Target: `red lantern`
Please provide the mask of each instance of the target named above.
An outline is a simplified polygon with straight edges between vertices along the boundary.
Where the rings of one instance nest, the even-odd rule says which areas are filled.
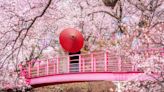
[[[66,28],[68,29],[64,29],[60,34],[60,37],[59,38],[61,46],[67,51],[71,53],[74,53],[79,52],[82,47],[83,47],[84,39],[81,33],[77,30],[73,28]]]

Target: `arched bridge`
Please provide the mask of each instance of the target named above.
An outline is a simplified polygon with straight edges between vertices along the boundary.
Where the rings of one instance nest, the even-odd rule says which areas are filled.
[[[24,75],[27,80],[28,83],[33,86],[39,86],[43,85],[54,84],[70,82],[91,81],[105,80],[110,81],[125,81],[132,80],[136,78],[139,80],[148,80],[153,79],[149,76],[146,76],[143,71],[139,70],[135,63],[133,64],[130,59],[125,59],[125,57],[122,57],[113,53],[107,52],[109,51],[105,51],[103,52],[99,52],[87,54],[81,54],[65,56],[56,57],[52,59],[42,60],[32,60],[32,61],[27,64],[29,65],[23,66],[21,64],[21,74]]]

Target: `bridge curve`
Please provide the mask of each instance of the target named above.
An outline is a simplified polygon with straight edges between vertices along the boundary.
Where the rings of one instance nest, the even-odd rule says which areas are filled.
[[[32,85],[34,87],[42,86],[53,84],[59,84],[66,83],[79,82],[94,81],[126,81],[130,80],[129,81],[134,79],[142,75],[144,73],[142,72],[137,72],[125,73],[119,72],[121,73],[104,72],[104,73],[102,72],[98,72],[100,73],[79,73],[69,74],[55,75],[43,77],[41,77],[30,79],[30,85]],[[147,75],[140,77],[139,81],[140,80],[153,80],[153,78],[149,76],[145,76]]]
[[[144,72],[139,70],[138,67],[129,60],[123,58],[118,55],[115,55],[107,51],[103,52],[101,52],[86,54],[81,54],[65,56],[56,57],[52,59],[42,60],[33,60],[29,62],[27,66],[24,66],[20,65],[21,71],[21,75],[25,76],[26,79],[28,84],[36,87],[42,85],[57,84],[61,83],[89,81],[98,81],[102,80],[111,81],[125,81],[132,80],[136,78],[139,80],[152,80],[153,78],[144,74]],[[75,57],[75,56],[79,58],[71,59],[71,57]]]

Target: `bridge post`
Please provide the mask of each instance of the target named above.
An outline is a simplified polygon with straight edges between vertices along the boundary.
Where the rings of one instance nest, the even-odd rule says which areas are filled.
[[[121,56],[119,56],[118,59],[118,71],[121,72]]]
[[[81,63],[82,59],[81,61],[81,55],[79,53],[79,72],[81,72]]]
[[[108,62],[107,52],[107,50],[104,55],[104,70],[106,73],[107,69],[107,62],[108,64],[107,60]]]
[[[67,64],[68,62],[67,67],[67,73],[70,73],[70,56],[67,57],[68,61]]]
[[[94,67],[93,72],[96,72],[96,58],[93,58],[94,61],[93,62],[94,65],[92,66]]]
[[[83,69],[82,67],[83,72],[85,72],[85,66],[84,57],[82,60]]]
[[[55,71],[57,75],[58,73],[59,75],[59,56],[57,56],[56,60],[57,58],[56,67],[54,65],[54,69],[57,71]],[[56,68],[57,69],[55,69],[55,68]]]
[[[135,71],[135,65],[132,66],[132,71]]]
[[[132,69],[132,71],[135,71],[136,73],[137,69],[136,64],[133,64]]]
[[[91,72],[94,72],[94,60],[92,52],[91,55]]]

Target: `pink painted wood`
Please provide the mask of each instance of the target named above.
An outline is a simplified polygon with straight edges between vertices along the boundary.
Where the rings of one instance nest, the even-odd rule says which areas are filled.
[[[61,63],[59,62],[59,57],[57,56],[57,61],[56,61],[56,74],[59,74],[59,63]],[[54,66],[55,67],[55,66]],[[55,69],[55,68],[54,68]]]
[[[40,62],[38,62],[37,71],[37,76],[41,75],[39,74],[40,66]],[[31,74],[30,75],[31,77]]]
[[[104,70],[106,73],[107,69],[108,57],[107,56],[108,52],[106,50],[104,57],[105,61],[104,59],[104,67],[105,65]]]
[[[70,56],[62,56],[60,57],[58,56],[52,59],[44,60],[35,60],[34,63],[37,63],[37,66],[35,66],[31,65],[31,62],[28,63],[28,67],[26,68],[24,68],[27,72],[26,76],[25,74],[26,79],[29,79],[31,85],[38,85],[43,83],[61,82],[59,83],[68,82],[78,81],[105,80],[116,81],[120,80],[123,81],[131,79],[145,73],[138,71],[138,70],[136,66],[128,63],[123,63],[125,62],[119,55],[112,56],[114,55],[110,55],[108,51],[104,51],[106,52],[102,52],[86,54],[74,55],[75,56],[79,56],[79,60],[78,58],[79,63],[74,63],[79,65],[71,65]],[[140,78],[140,80],[149,79],[151,78],[143,76],[146,78]],[[147,51],[151,51],[153,50],[153,54],[157,49],[152,49],[150,50],[145,50]],[[158,49],[158,50],[160,53],[164,51],[162,51]],[[45,63],[41,65],[40,64],[40,63]]]
[[[70,71],[70,57],[68,55],[67,59],[68,57],[68,61],[66,62],[67,64],[67,73],[71,72]],[[63,68],[64,68],[64,67],[63,66]]]
[[[81,64],[82,60],[81,59],[81,55],[79,55],[79,72],[81,72],[81,67],[82,69],[81,65],[82,66]]]

